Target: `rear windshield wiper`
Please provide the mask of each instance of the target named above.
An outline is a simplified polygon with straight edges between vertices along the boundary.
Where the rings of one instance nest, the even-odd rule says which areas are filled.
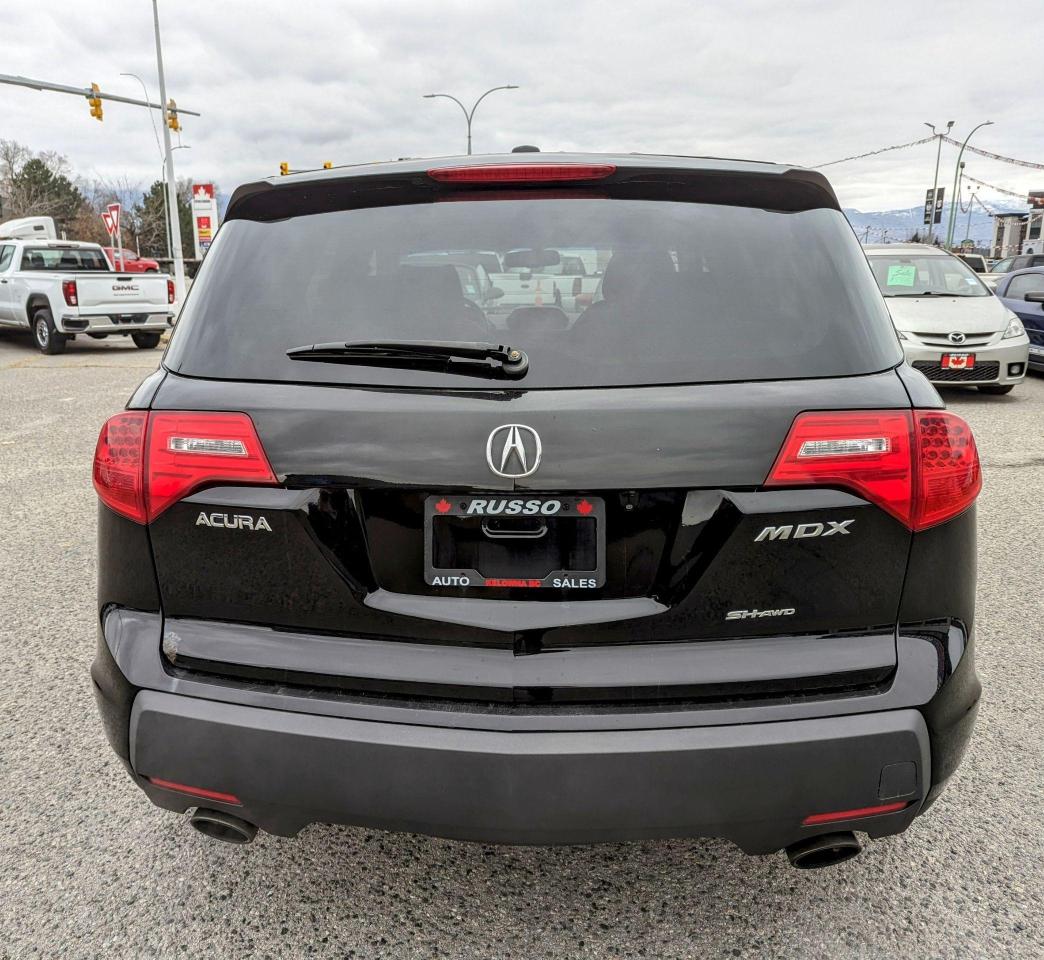
[[[483,342],[401,340],[389,341],[335,342],[299,346],[287,350],[287,356],[293,360],[340,363],[388,367],[406,367],[497,379],[504,378],[515,379],[523,377],[528,369],[529,361],[525,352],[515,347]]]

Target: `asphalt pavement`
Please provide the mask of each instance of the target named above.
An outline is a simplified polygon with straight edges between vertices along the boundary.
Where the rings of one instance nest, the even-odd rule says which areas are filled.
[[[317,824],[293,840],[264,836],[243,848],[207,841],[178,816],[152,807],[107,747],[96,714],[88,672],[95,644],[95,501],[89,471],[97,431],[161,358],[127,343],[76,341],[64,356],[42,357],[24,336],[0,335],[0,957],[429,958],[743,957],[888,958],[1044,958],[1044,580],[1044,377],[1034,377],[1006,398],[950,390],[946,399],[974,426],[986,471],[980,505],[978,659],[985,690],[975,738],[963,765],[939,802],[903,836],[870,843],[861,857],[838,868],[799,873],[782,856],[749,859],[723,841],[703,840],[560,848],[501,848]]]

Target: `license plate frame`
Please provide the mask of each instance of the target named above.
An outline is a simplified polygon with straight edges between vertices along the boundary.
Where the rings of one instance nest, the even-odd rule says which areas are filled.
[[[512,493],[432,494],[424,499],[424,575],[427,586],[472,589],[517,589],[596,590],[605,585],[606,530],[604,498],[580,495],[513,494]],[[534,556],[539,549],[565,549],[571,543],[592,562],[573,568]],[[436,553],[456,554],[459,539],[466,555],[469,548],[495,555],[494,560],[448,565],[437,564]],[[487,561],[502,569],[513,549],[518,555],[518,570],[479,570]],[[527,559],[530,565],[544,563],[554,565],[554,569],[525,570]],[[495,525],[502,531],[494,535],[486,531]],[[527,550],[527,544],[541,544]],[[542,527],[545,533],[531,532]],[[577,524],[571,530],[565,524]]]
[[[942,354],[940,365],[942,369],[956,370],[961,369],[974,369],[976,361],[976,354],[965,352],[950,352]]]

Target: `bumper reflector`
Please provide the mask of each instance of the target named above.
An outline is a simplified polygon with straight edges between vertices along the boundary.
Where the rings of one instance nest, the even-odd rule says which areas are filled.
[[[160,778],[145,777],[151,784],[158,787],[202,799],[206,799],[231,805],[241,806],[241,802],[238,797],[232,794],[178,783]]]
[[[809,815],[801,822],[805,826],[809,826],[844,821],[897,812],[909,806],[911,801],[900,801],[876,806]]]

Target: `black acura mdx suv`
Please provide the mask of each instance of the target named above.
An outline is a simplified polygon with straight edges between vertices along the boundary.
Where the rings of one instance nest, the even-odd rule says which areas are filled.
[[[92,675],[109,742],[148,797],[211,836],[244,843],[260,829],[287,836],[320,821],[499,843],[549,844],[692,836],[726,837],[751,854],[786,849],[797,866],[834,864],[860,850],[853,830],[879,837],[903,831],[942,791],[969,739],[980,691],[973,660],[977,452],[970,430],[907,365],[871,271],[827,181],[817,172],[767,164],[674,157],[523,154],[367,165],[282,177],[237,189],[159,368],[101,430],[93,471],[99,497],[99,645]]]

